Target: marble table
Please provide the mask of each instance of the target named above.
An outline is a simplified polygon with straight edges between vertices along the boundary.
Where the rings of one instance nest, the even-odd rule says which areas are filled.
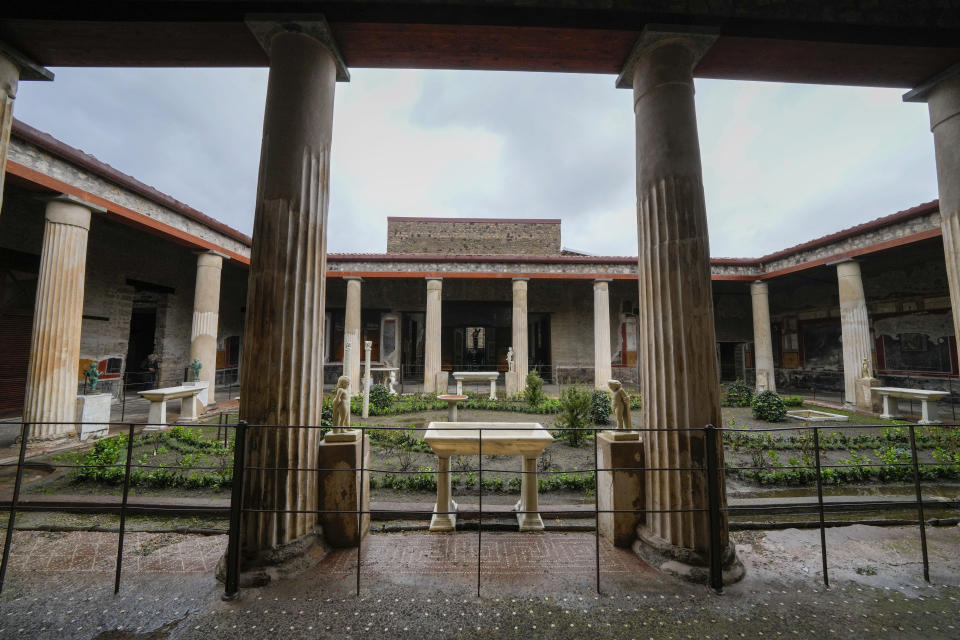
[[[450,469],[450,457],[454,455],[478,455],[481,451],[485,455],[516,455],[522,457],[521,498],[515,506],[520,531],[543,530],[544,526],[539,512],[537,484],[537,459],[554,438],[539,423],[467,422],[430,422],[423,437],[437,455],[437,499],[430,525],[431,532],[455,531],[457,504],[452,500]]]
[[[944,391],[923,390],[903,388],[885,387],[873,387],[870,392],[881,393],[883,400],[883,412],[880,417],[883,418],[896,418],[897,416],[890,412],[889,397],[919,400],[921,401],[922,417],[918,424],[930,424],[934,423],[929,416],[928,401],[937,401],[950,394]]]
[[[453,376],[457,384],[457,395],[463,395],[463,382],[476,381],[489,381],[490,387],[490,393],[489,398],[496,401],[496,384],[499,377],[499,373],[495,371],[488,372],[474,371],[462,371],[460,372],[453,372]]]
[[[444,394],[436,396],[438,399],[447,402],[448,406],[448,422],[458,422],[458,403],[469,398],[465,395],[456,395]]]

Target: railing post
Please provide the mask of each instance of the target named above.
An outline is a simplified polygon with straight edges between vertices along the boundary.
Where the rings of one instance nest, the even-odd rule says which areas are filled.
[[[707,479],[710,562],[710,570],[709,579],[711,588],[719,595],[723,590],[722,559],[721,512],[721,497],[719,491],[718,472],[718,452],[717,437],[719,433],[714,425],[710,424],[704,427],[706,460],[705,466]]]
[[[357,531],[357,561],[356,584],[356,595],[360,596],[360,583],[361,561],[363,529],[362,525],[363,517],[363,500],[364,478],[363,480],[365,456],[366,455],[365,446],[365,426],[360,426],[361,436],[360,478],[360,487],[358,496]]]
[[[824,507],[822,485],[822,479],[820,458],[819,435],[819,428],[814,425],[813,430],[815,454],[816,481],[819,515],[819,523],[821,543],[821,548],[823,579],[825,586],[829,587],[827,556],[825,534]]]
[[[483,430],[481,427],[478,433],[478,497],[479,501],[478,508],[478,544],[477,567],[477,596],[480,597],[481,591],[481,570],[482,548],[482,530],[483,508],[483,498],[482,475],[483,471],[482,454],[482,438]],[[449,504],[445,509],[449,511]],[[521,505],[523,498],[521,494]]]
[[[22,483],[22,479],[25,455],[29,431],[29,424],[23,422],[21,430],[21,443],[18,460],[14,489],[11,501],[3,551],[2,560],[0,563],[0,594],[2,594],[9,559],[10,547],[11,547],[16,515],[16,510]]]
[[[223,600],[232,600],[239,598],[239,583],[241,556],[241,522],[243,502],[243,482],[246,463],[245,452],[247,422],[240,420],[236,425],[231,498],[229,536],[226,563],[225,590]]]
[[[595,478],[594,487],[595,501],[594,517],[595,531],[595,557],[596,589],[598,594],[601,594],[600,577],[600,543],[599,520],[599,475],[598,438],[598,430],[594,426],[594,474]],[[615,508],[615,503],[611,503],[611,507]],[[616,513],[612,516],[616,519]]]
[[[925,520],[923,503],[922,498],[917,450],[915,439],[915,425],[911,424],[909,428],[912,461],[918,518],[918,522],[920,530],[924,580],[929,583],[929,565],[927,544],[925,528]]]
[[[115,575],[114,594],[118,593],[120,583],[122,568],[122,557],[124,544],[125,530],[125,524],[127,509],[133,449],[134,429],[132,422],[128,427],[127,458],[126,456],[122,498],[121,507],[118,546]]]

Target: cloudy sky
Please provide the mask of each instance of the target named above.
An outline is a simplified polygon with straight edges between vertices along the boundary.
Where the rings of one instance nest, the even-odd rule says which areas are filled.
[[[636,256],[633,116],[630,91],[613,89],[613,76],[484,72],[408,71],[352,69],[352,82],[337,84],[330,211],[329,251],[384,251],[387,216],[486,217],[546,217],[563,219],[563,245],[595,254]],[[937,194],[933,147],[925,104],[902,104],[899,90],[697,80],[697,103],[712,256],[758,256],[936,198]],[[267,71],[260,69],[203,70],[59,69],[54,83],[22,83],[15,107],[16,117],[247,233],[251,232]]]

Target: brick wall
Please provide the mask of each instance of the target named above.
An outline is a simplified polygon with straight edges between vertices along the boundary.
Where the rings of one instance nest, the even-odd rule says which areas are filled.
[[[492,254],[501,255],[559,255],[561,250],[561,226],[558,220],[475,220],[388,218],[387,253],[457,254],[464,255]]]

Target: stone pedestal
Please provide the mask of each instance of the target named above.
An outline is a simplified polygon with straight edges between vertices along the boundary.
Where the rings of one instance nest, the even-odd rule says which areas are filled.
[[[198,255],[191,337],[190,360],[198,359],[202,366],[199,373],[199,381],[206,382],[207,388],[198,398],[203,406],[202,413],[208,404],[215,399],[217,340],[219,317],[220,287],[223,257],[215,252],[205,252]]]
[[[81,423],[76,430],[81,441],[90,438],[100,438],[108,435],[110,418],[112,395],[106,394],[84,395],[77,396],[76,407],[76,420]]]
[[[443,394],[447,393],[449,385],[449,371],[437,371],[434,376],[435,384],[435,392],[439,394]]]
[[[756,393],[768,390],[776,392],[770,318],[769,313],[768,286],[766,282],[758,281],[751,284],[751,292],[753,316],[754,351],[756,378]]]
[[[442,297],[442,278],[427,278],[427,291],[424,348],[424,393],[446,393],[447,386],[438,387],[438,375],[441,371],[441,319]]]
[[[868,370],[872,373],[872,354],[868,316],[859,262],[847,261],[836,265],[837,271],[841,321],[844,382],[844,404],[852,407],[857,405],[856,392],[857,381],[863,376],[863,363],[866,362]]]
[[[595,390],[607,391],[607,382],[612,378],[610,313],[609,306],[609,279],[599,279],[594,282],[594,349],[595,353],[594,374]]]
[[[869,378],[859,378],[856,382],[856,407],[860,411],[879,413],[882,409],[883,404],[882,397],[878,394],[871,392],[872,388],[881,386],[881,380],[871,377]]]
[[[505,374],[505,388],[506,396],[509,398],[515,397],[525,390],[525,380],[523,384],[518,381],[516,371],[507,371]]]
[[[354,510],[361,508],[368,511],[370,502],[369,481],[369,472],[352,471],[351,469],[369,468],[370,448],[369,436],[365,437],[366,443],[362,446],[355,430],[352,434],[328,434],[319,446],[318,467],[322,469],[334,469],[319,472],[318,488],[320,497],[318,509],[331,511]],[[355,547],[358,542],[357,515],[346,513],[322,513],[320,519],[324,536],[329,545],[335,547]],[[370,516],[368,512],[362,516],[361,535],[366,535],[370,525]],[[336,435],[351,436],[353,440],[337,441]],[[361,449],[365,457],[361,461]]]
[[[644,513],[603,513],[604,510],[640,510],[645,508],[644,472],[638,470],[598,471],[598,497],[600,534],[617,547],[630,547],[636,539],[636,528],[644,522]],[[598,436],[598,463],[600,469],[638,469],[644,467],[643,444],[637,432],[603,431]]]

